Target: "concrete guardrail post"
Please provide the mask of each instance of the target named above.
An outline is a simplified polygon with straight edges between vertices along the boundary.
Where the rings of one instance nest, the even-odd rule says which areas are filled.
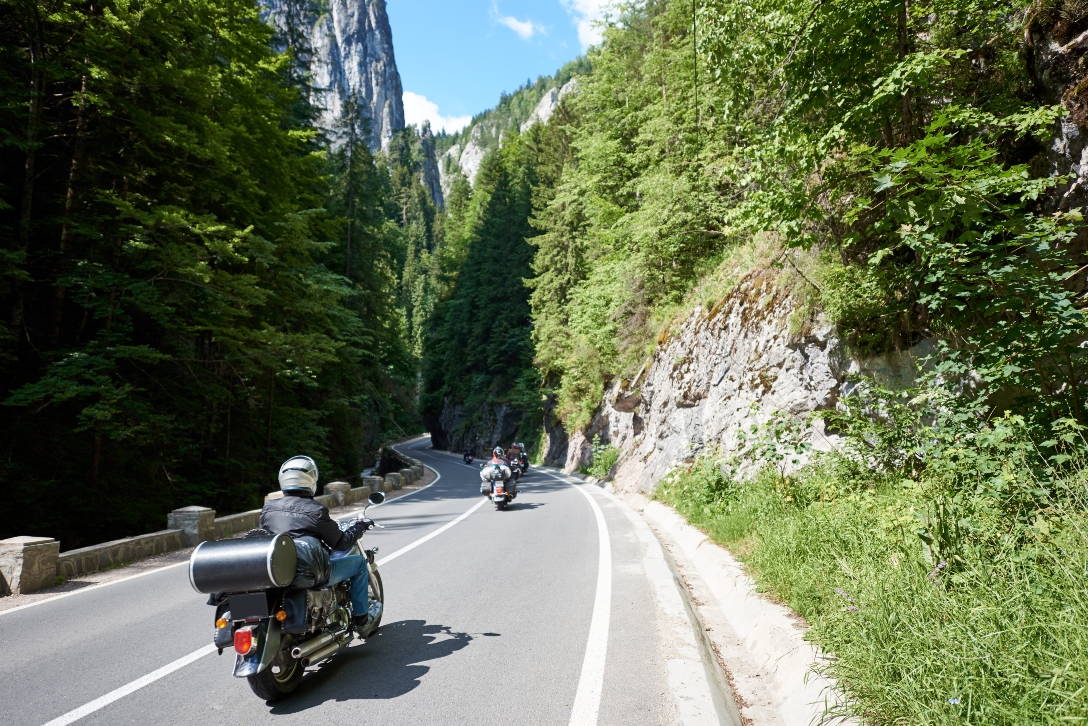
[[[402,486],[408,486],[414,483],[414,478],[412,470],[409,468],[404,468],[399,471],[400,477],[401,475]]]
[[[59,542],[49,537],[18,536],[0,541],[0,593],[9,592],[13,594],[29,593],[53,586],[56,581],[56,571],[59,552]]]
[[[215,510],[209,508],[197,506],[189,506],[174,510],[168,516],[168,529],[179,529],[183,531],[187,546],[195,546],[201,542],[215,539]]]
[[[347,505],[347,492],[351,489],[350,484],[340,481],[325,484],[323,490],[326,495],[331,495],[335,498],[336,506],[341,507]]]
[[[383,490],[387,492],[401,489],[402,484],[400,473],[389,473],[385,475]]]
[[[383,486],[384,482],[381,476],[368,476],[363,478],[363,485],[370,488],[370,492],[383,491],[388,491]]]
[[[424,476],[424,466],[420,464],[415,464],[412,468],[415,475],[417,481],[422,480]]]

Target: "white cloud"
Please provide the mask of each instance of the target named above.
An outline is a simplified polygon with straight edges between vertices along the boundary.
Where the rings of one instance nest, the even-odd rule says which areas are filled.
[[[497,22],[513,31],[523,40],[530,40],[534,34],[546,35],[547,31],[545,27],[530,20],[523,21],[511,16],[501,16],[499,12],[497,0],[493,0],[490,10],[490,14],[492,21]]]
[[[606,14],[614,5],[614,0],[560,0],[575,22],[583,52],[591,45],[599,43],[602,39],[601,29],[594,24],[603,20]]]
[[[403,91],[403,104],[406,124],[412,124],[420,126],[424,120],[429,121],[434,132],[443,130],[450,134],[456,132],[467,126],[471,120],[471,115],[459,116],[443,116],[439,114],[438,106],[422,95]]]
[[[529,20],[523,21],[511,16],[496,16],[496,21],[501,24],[514,31],[522,40],[528,40],[536,33],[545,34],[545,29]]]

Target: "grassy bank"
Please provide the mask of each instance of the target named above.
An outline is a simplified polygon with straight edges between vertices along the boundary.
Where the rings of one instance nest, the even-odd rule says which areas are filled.
[[[710,455],[673,471],[659,487],[656,495],[743,561],[762,591],[803,615],[813,625],[809,637],[834,656],[828,671],[845,688],[853,712],[874,724],[1010,724],[1079,723],[1088,720],[1088,520],[1085,478],[1078,468],[1056,473],[1033,445],[1017,437],[1015,421],[986,427],[986,441],[955,439],[975,460],[972,468],[946,450],[942,465],[933,458],[925,470],[909,477],[904,471],[876,475],[842,452],[826,455],[794,474],[769,465],[745,480],[735,474],[735,460]]]

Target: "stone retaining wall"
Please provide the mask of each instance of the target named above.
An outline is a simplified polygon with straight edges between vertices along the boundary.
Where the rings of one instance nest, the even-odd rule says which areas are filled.
[[[56,574],[66,578],[76,577],[84,573],[92,572],[130,563],[136,560],[184,548],[186,544],[183,529],[169,529],[161,531],[117,540],[61,553],[56,560]]]
[[[262,510],[258,509],[237,514],[214,518],[214,533],[215,539],[228,539],[259,527],[260,514]]]
[[[194,546],[203,541],[230,538],[259,527],[260,509],[216,518],[214,510],[204,507],[190,506],[175,510],[168,515],[168,529],[59,553],[59,542],[48,537],[15,537],[0,541],[0,596],[15,593],[28,593],[53,586],[59,577],[70,578],[87,573],[131,563],[144,558]],[[421,462],[402,455],[389,447],[384,447],[383,458],[387,449],[400,468],[400,472],[388,474],[384,480],[376,476],[364,477],[362,486],[353,488],[345,482],[332,482],[324,486],[324,494],[313,498],[331,509],[365,502],[373,491],[390,491],[419,480],[423,474]],[[272,492],[265,500],[282,496],[282,492]]]

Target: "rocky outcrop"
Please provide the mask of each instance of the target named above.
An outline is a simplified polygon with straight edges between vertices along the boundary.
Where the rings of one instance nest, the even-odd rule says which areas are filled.
[[[431,436],[432,447],[459,453],[468,445],[473,448],[477,456],[483,455],[495,446],[509,446],[513,441],[524,414],[505,403],[487,404],[469,411],[464,404],[447,400],[440,414],[436,417],[424,417],[424,423]]]
[[[473,184],[487,150],[484,146],[482,137],[485,130],[485,123],[474,125],[471,131],[469,140],[462,150],[455,146],[451,148],[449,153],[457,149],[457,165],[461,172],[468,178],[469,182]]]
[[[444,191],[442,185],[440,171],[435,151],[434,139],[429,121],[425,120],[422,125],[420,136],[422,163],[421,177],[423,186],[428,192],[436,206],[440,210],[444,209]]]
[[[576,78],[572,78],[560,88],[552,88],[542,98],[530,116],[520,127],[520,132],[524,133],[536,123],[546,123],[563,97],[577,91],[578,83]]]
[[[261,16],[277,30],[281,45],[299,48],[299,56],[312,86],[311,101],[320,111],[317,125],[325,130],[334,144],[342,143],[342,120],[345,116],[345,105],[352,97],[369,116],[370,134],[369,144],[372,150],[386,149],[394,133],[405,127],[401,82],[396,66],[385,0],[329,0],[320,4],[311,0],[260,0],[264,10]]]
[[[789,415],[800,421],[806,414],[835,406],[839,397],[849,392],[848,374],[863,373],[898,385],[913,383],[914,359],[922,352],[921,348],[864,360],[850,358],[831,325],[819,324],[798,333],[791,332],[789,318],[795,307],[791,299],[769,277],[751,276],[711,310],[696,309],[668,338],[659,344],[651,362],[632,379],[614,381],[588,429],[571,435],[564,468],[569,472],[592,463],[591,442],[595,436],[623,451],[612,477],[618,490],[647,492],[673,467],[704,452],[735,450],[752,423],[765,421],[773,415]],[[815,450],[826,450],[835,445],[838,437],[825,431],[819,419],[806,433]]]

